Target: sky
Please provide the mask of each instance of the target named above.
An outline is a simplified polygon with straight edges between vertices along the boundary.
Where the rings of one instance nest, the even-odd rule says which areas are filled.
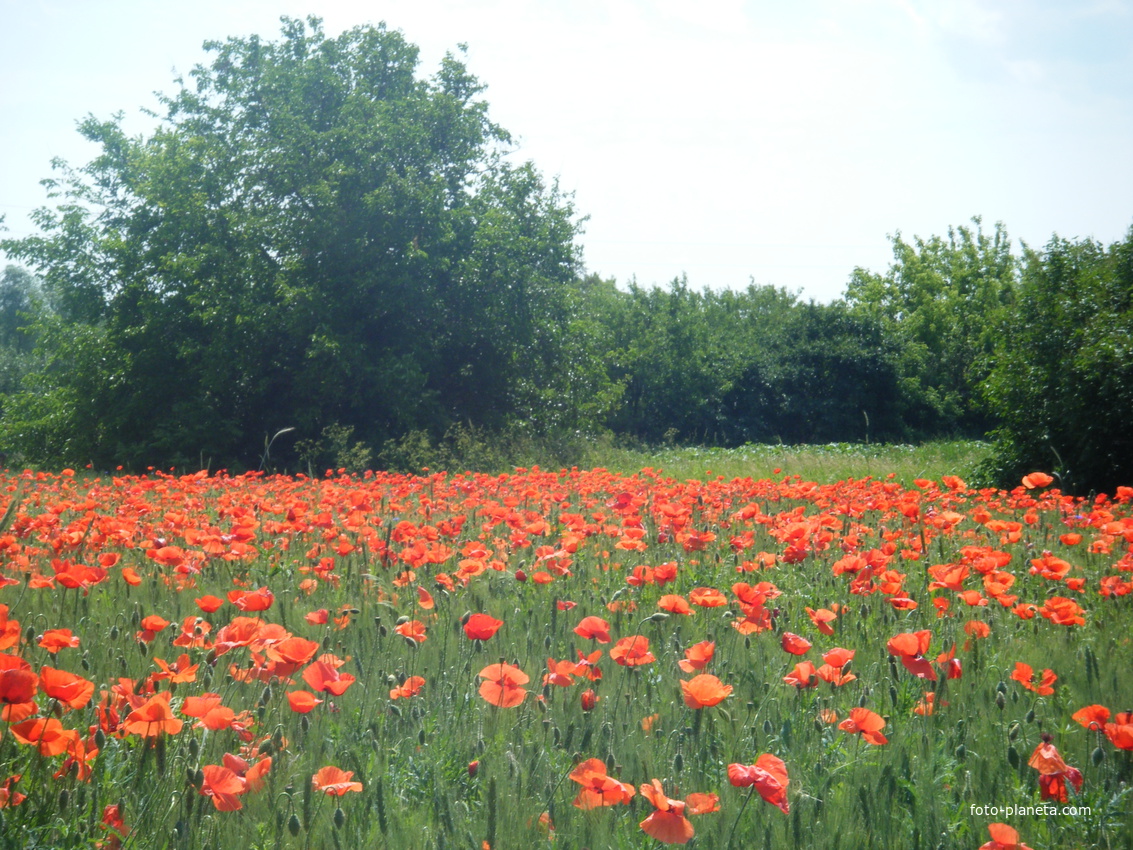
[[[252,34],[277,38],[280,16],[321,15],[327,35],[382,21],[420,47],[420,76],[433,75],[445,53],[467,44],[464,62],[484,85],[491,117],[515,136],[514,159],[531,160],[548,179],[556,178],[585,220],[581,239],[586,270],[622,284],[663,285],[683,274],[694,289],[770,284],[822,302],[840,297],[855,266],[884,273],[892,258],[891,235],[928,238],[980,215],[985,231],[1002,221],[1011,237],[1039,249],[1054,235],[1113,243],[1133,227],[1133,0],[706,0],[318,0],[197,0],[193,4],[132,0],[0,0],[0,208],[11,238],[35,232],[28,213],[50,202],[40,181],[51,176],[55,156],[79,167],[98,153],[75,132],[79,119],[123,112],[128,132],[147,136],[155,126],[156,92],[176,92],[176,78],[209,59],[202,42]]]

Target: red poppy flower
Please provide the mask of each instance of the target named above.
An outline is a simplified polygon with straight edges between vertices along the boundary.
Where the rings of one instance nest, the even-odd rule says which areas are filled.
[[[473,613],[463,627],[464,632],[469,639],[485,641],[493,637],[504,622],[482,613]]]
[[[420,676],[411,676],[406,679],[404,683],[397,687],[390,690],[390,699],[410,698],[416,695],[423,689],[426,680]]]
[[[745,787],[754,786],[756,790],[765,801],[779,808],[785,814],[789,814],[789,803],[787,797],[787,791],[789,780],[785,764],[782,760],[772,754],[762,754],[752,766],[737,763],[729,764],[727,770],[730,783],[737,787]]]
[[[324,660],[316,660],[304,670],[302,677],[307,684],[314,690],[327,692],[340,697],[356,681],[353,675],[346,673],[340,673],[336,666]]]
[[[709,587],[697,587],[689,593],[689,601],[693,604],[704,608],[721,607],[726,606],[728,602],[727,596],[721,591],[715,588]]]
[[[655,657],[649,650],[649,642],[647,637],[639,635],[619,639],[609,653],[611,658],[620,665],[630,667],[648,664],[656,661]]]
[[[14,790],[15,784],[19,782],[23,774],[16,774],[8,777],[0,784],[0,809],[9,807],[18,806],[26,800],[26,795]]]
[[[216,810],[221,811],[234,811],[242,809],[242,804],[238,798],[246,791],[246,781],[229,768],[221,765],[203,765],[202,770],[204,778],[199,794],[210,797]]]
[[[490,704],[502,708],[516,707],[524,701],[527,691],[521,686],[529,682],[529,677],[517,667],[502,662],[484,667],[478,675],[484,680],[479,689],[480,696]]]
[[[685,844],[694,836],[694,828],[685,815],[686,805],[684,801],[668,798],[659,780],[653,779],[650,784],[640,785],[640,794],[655,807],[655,811],[640,822],[640,828],[651,837],[668,844]]]
[[[257,612],[269,609],[274,602],[274,595],[268,587],[262,587],[252,591],[234,590],[227,593],[228,601],[244,612]]]
[[[42,755],[50,757],[62,754],[79,742],[80,738],[77,731],[64,728],[58,719],[52,718],[33,718],[11,726],[9,731],[21,743],[35,746],[38,752]]]
[[[593,689],[588,689],[580,694],[580,704],[583,711],[588,712],[593,710],[596,706],[599,698]]]
[[[334,766],[324,766],[312,777],[312,785],[315,790],[334,796],[342,796],[349,792],[361,792],[363,788],[363,783],[352,780],[353,771],[344,771]]]
[[[1054,693],[1053,683],[1057,680],[1057,676],[1051,669],[1044,669],[1040,680],[1036,685],[1033,681],[1035,673],[1030,666],[1021,662],[1016,662],[1015,668],[1011,675],[1012,679],[1019,682],[1025,688],[1039,695],[1049,695]]]
[[[1133,712],[1119,712],[1114,717],[1114,721],[1105,723],[1104,728],[1104,733],[1111,742],[1117,749],[1128,750],[1133,750]]]
[[[1017,831],[1008,825],[1001,823],[994,823],[987,826],[992,839],[980,846],[979,850],[1033,850],[1029,846],[1020,842]]]
[[[0,718],[8,723],[17,723],[34,714],[39,708],[34,701],[37,690],[39,678],[24,660],[15,656],[0,654]]]
[[[690,615],[693,613],[691,607],[688,602],[683,596],[676,594],[669,594],[661,597],[658,601],[658,607],[667,612],[679,615]]]
[[[196,605],[205,613],[213,613],[219,609],[225,602],[221,599],[213,595],[206,595],[195,600]]]
[[[154,695],[129,714],[121,727],[126,733],[139,735],[145,738],[156,737],[163,733],[176,734],[182,730],[183,721],[173,716],[170,706],[171,694],[167,691]]]
[[[94,686],[93,682],[69,672],[48,667],[43,667],[40,672],[39,679],[39,687],[45,695],[72,709],[80,709],[87,705],[93,696]]]
[[[784,651],[794,655],[803,655],[807,653],[812,646],[811,642],[791,632],[784,632],[781,639],[781,645]]]
[[[80,644],[79,638],[72,633],[70,629],[49,629],[40,637],[38,645],[53,655],[65,648],[77,648]]]
[[[685,659],[678,661],[678,665],[683,672],[690,673],[705,668],[711,661],[714,656],[716,644],[711,641],[703,641],[690,647],[684,651]]]
[[[1053,476],[1042,472],[1033,472],[1023,477],[1022,482],[1023,487],[1030,489],[1039,489],[1049,486],[1054,480]]]
[[[313,710],[318,705],[324,701],[317,698],[309,692],[300,690],[287,692],[287,697],[290,709],[295,713],[306,714]]]
[[[734,687],[722,683],[717,677],[709,674],[701,674],[688,681],[681,680],[681,688],[686,705],[694,710],[717,705],[732,693]]]
[[[896,635],[888,641],[887,646],[889,653],[900,658],[902,665],[914,675],[919,678],[936,681],[937,675],[931,664],[924,656],[928,649],[931,639],[931,631],[923,630],[913,633],[904,633]]]
[[[824,634],[831,636],[835,633],[831,623],[837,620],[837,616],[833,611],[824,608],[815,610],[807,607],[806,612],[818,630]]]
[[[817,672],[813,664],[809,661],[804,661],[797,664],[789,674],[783,677],[784,682],[797,688],[804,688],[814,686],[817,682]]]
[[[886,726],[886,721],[879,715],[863,707],[854,707],[850,713],[850,717],[839,724],[839,729],[851,733],[860,733],[863,739],[874,745],[882,745],[887,743],[888,739],[879,731]]]
[[[585,810],[600,807],[628,803],[635,793],[634,787],[609,777],[605,763],[598,758],[591,758],[578,764],[569,775],[570,779],[582,786],[573,803],[575,807]]]
[[[576,634],[585,639],[593,639],[600,643],[606,644],[611,642],[610,629],[609,623],[597,616],[588,616],[583,618],[573,631]]]
[[[1099,731],[1103,729],[1106,721],[1110,716],[1110,711],[1106,707],[1095,704],[1081,709],[1072,715],[1072,719],[1084,727],[1095,731]]]
[[[1080,791],[1084,779],[1078,769],[1068,766],[1049,739],[1050,736],[1044,735],[1044,741],[1037,746],[1028,762],[1029,766],[1037,770],[1040,774],[1039,781],[1041,796],[1043,800],[1052,799],[1065,803],[1069,801],[1068,785],[1073,786],[1075,792]]]
[[[395,626],[394,631],[406,638],[418,644],[425,642],[426,638],[426,628],[424,624],[417,620],[409,620]]]

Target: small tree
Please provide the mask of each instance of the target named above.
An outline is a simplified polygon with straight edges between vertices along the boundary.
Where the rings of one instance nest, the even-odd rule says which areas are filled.
[[[1034,470],[1053,470],[1059,473],[1063,490],[1112,492],[1116,486],[1133,484],[1133,307],[1133,227],[1124,240],[1107,249],[1093,240],[1071,241],[1055,237],[1040,251],[1026,249],[1017,305],[1000,326],[996,359],[983,389],[990,410],[999,420],[995,453],[987,468],[1003,486],[1015,486],[1022,475]]]

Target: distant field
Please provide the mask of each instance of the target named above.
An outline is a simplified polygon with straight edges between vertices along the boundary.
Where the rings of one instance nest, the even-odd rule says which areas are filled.
[[[597,457],[598,464],[619,472],[629,473],[648,467],[660,468],[668,475],[681,479],[723,475],[727,480],[735,477],[780,478],[791,474],[820,484],[849,479],[884,478],[891,475],[900,483],[909,486],[918,478],[940,479],[942,475],[954,475],[965,478],[973,474],[977,465],[990,454],[990,444],[977,441],[940,441],[916,445],[849,444],[843,443],[796,446],[750,444],[732,449],[688,447],[663,449],[653,452],[611,450],[608,457]]]

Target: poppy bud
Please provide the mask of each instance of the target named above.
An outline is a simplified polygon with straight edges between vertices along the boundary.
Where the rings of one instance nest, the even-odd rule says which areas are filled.
[[[1033,723],[1035,719],[1035,713],[1033,709],[1030,709],[1025,717],[1025,722],[1029,723]]]
[[[480,765],[479,760],[473,760],[467,765],[467,770],[469,777],[474,777],[477,775]]]
[[[1107,756],[1100,746],[1095,748],[1091,755],[1091,761],[1095,767],[1100,766]]]
[[[996,696],[995,702],[998,708],[1001,710],[1005,708],[1005,699],[1003,693],[998,693]]]
[[[515,579],[520,582],[526,582],[527,578],[527,574],[521,569],[517,569],[514,575]]]
[[[1008,747],[1008,761],[1012,768],[1018,769],[1020,762],[1020,756],[1014,745]]]
[[[292,814],[288,822],[288,830],[293,837],[298,836],[301,828],[300,821],[297,814],[293,813]]]
[[[582,710],[588,712],[594,709],[599,699],[593,689],[589,689],[580,694],[580,701]]]
[[[341,807],[337,807],[333,816],[333,822],[336,829],[341,829],[345,822],[345,813]]]

